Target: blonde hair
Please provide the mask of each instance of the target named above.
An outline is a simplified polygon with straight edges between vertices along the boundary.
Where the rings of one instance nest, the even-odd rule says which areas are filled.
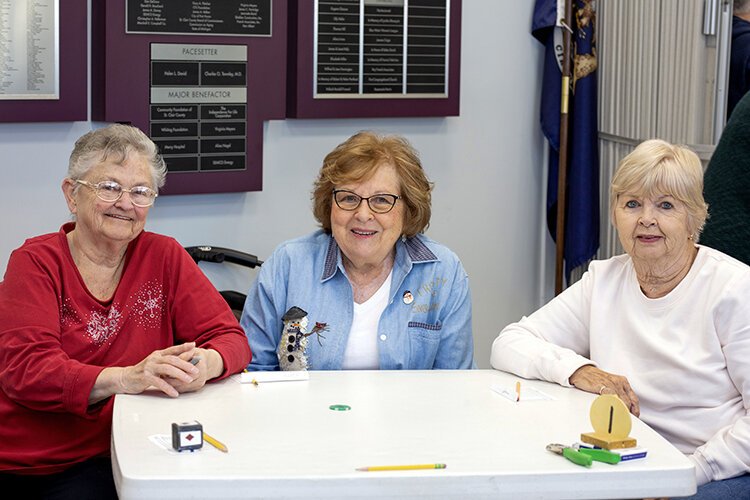
[[[405,236],[410,237],[425,231],[429,225],[431,214],[431,193],[433,185],[428,180],[423,169],[417,152],[404,137],[393,135],[382,136],[369,131],[363,131],[354,135],[339,145],[325,157],[323,165],[315,182],[312,195],[314,216],[325,232],[331,233],[332,192],[335,188],[344,184],[365,181],[371,178],[380,166],[387,164],[393,165],[399,180],[401,201],[405,205],[403,232]]]
[[[667,194],[685,204],[688,214],[688,229],[696,243],[708,216],[708,207],[703,196],[703,168],[699,157],[691,150],[684,146],[674,145],[660,139],[651,139],[643,142],[621,160],[612,180],[610,188],[610,217],[614,222],[614,213],[619,195],[633,193],[649,197]]]

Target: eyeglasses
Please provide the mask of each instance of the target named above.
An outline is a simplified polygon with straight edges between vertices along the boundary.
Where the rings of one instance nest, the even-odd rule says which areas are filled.
[[[152,189],[146,186],[135,186],[129,189],[122,186],[116,182],[112,181],[103,181],[95,184],[82,180],[75,180],[75,182],[86,186],[95,190],[97,197],[103,201],[113,203],[119,200],[125,192],[129,193],[131,201],[135,206],[143,208],[153,205],[158,193]]]
[[[343,210],[350,211],[356,210],[360,205],[362,201],[366,201],[371,211],[375,213],[382,214],[390,212],[394,207],[396,203],[402,197],[391,194],[376,194],[369,197],[363,197],[351,191],[345,190],[334,189],[333,194],[334,200],[337,206]]]

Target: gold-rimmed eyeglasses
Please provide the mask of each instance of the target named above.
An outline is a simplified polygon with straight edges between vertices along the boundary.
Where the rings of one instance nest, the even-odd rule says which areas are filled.
[[[113,203],[119,200],[125,191],[129,194],[131,201],[135,206],[143,208],[153,205],[155,198],[159,195],[156,191],[146,186],[135,186],[129,189],[122,186],[118,183],[114,181],[104,181],[94,184],[87,181],[75,179],[75,182],[83,185],[95,190],[96,196],[103,201]]]

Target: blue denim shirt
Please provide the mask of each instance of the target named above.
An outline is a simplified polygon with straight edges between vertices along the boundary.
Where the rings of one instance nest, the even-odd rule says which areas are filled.
[[[422,235],[397,240],[389,301],[379,320],[378,333],[379,361],[381,369],[461,369],[474,368],[470,293],[467,275],[456,255],[446,247]],[[263,265],[256,280],[250,288],[241,319],[253,354],[248,370],[279,370],[277,351],[283,325],[281,318],[290,307],[297,306],[308,312],[309,330],[317,323],[325,323],[327,327],[322,339],[313,334],[308,338],[306,350],[309,368],[317,370],[335,370],[341,367],[353,317],[353,292],[345,272],[339,247],[332,236],[320,230],[313,234],[283,243]],[[403,300],[406,291],[410,291],[414,301]]]

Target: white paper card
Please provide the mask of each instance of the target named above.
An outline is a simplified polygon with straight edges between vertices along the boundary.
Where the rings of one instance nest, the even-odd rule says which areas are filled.
[[[204,441],[204,446],[200,449],[190,451],[188,450],[179,452],[172,447],[171,435],[167,434],[155,434],[148,437],[149,440],[158,447],[170,453],[186,455],[197,452],[222,453]]]
[[[309,380],[309,372],[305,371],[257,371],[253,372],[244,372],[240,374],[240,383],[256,383],[295,381],[305,381]]]
[[[554,400],[555,398],[535,388],[522,385],[520,397],[520,402],[547,400]],[[516,403],[518,399],[518,395],[516,392],[515,387],[508,387],[496,384],[491,386],[491,389],[502,396]]]

